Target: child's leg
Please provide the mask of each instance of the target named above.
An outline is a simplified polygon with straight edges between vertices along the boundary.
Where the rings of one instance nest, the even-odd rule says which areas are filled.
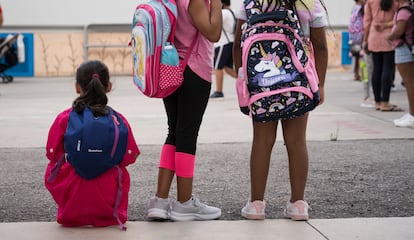
[[[273,122],[263,123],[253,122],[253,141],[252,145],[250,163],[251,185],[251,201],[260,200],[262,201],[264,198],[265,191],[268,174],[271,155],[272,149],[276,139],[277,122]]]
[[[367,84],[368,89],[367,90],[367,94],[368,98],[370,97],[370,93],[372,85],[373,68],[374,68],[372,56],[372,54],[366,54],[366,60],[365,58],[367,68],[368,82],[368,86]]]
[[[358,81],[361,80],[360,73],[360,56],[355,56],[354,59],[354,80]]]
[[[292,119],[282,121],[283,133],[284,139],[286,146],[288,154],[289,164],[289,170],[291,189],[291,202],[294,202],[298,200],[304,200],[304,193],[307,179],[308,169],[308,156],[306,140],[306,129],[307,125],[308,113],[303,116]]]
[[[364,94],[364,98],[362,99],[367,100],[369,97],[369,93],[368,76],[368,72],[367,65],[365,59],[362,59],[360,65],[361,81],[363,85]]]
[[[407,62],[409,63],[405,63],[397,64],[398,71],[399,71],[405,85],[407,95],[409,110],[408,112],[413,116],[414,116],[414,63],[412,62]]]
[[[170,187],[175,173],[175,153],[176,147],[172,145],[168,144],[164,144],[161,153],[159,167],[158,182],[157,189],[157,193],[156,195],[161,198],[168,198],[169,194]]]

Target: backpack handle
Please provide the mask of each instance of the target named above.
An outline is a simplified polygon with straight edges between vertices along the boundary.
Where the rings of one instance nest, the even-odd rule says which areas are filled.
[[[252,15],[250,19],[249,18],[249,23],[252,25],[259,23],[265,22],[269,20],[276,22],[278,20],[282,20],[287,18],[288,16],[288,12],[286,11],[276,11],[272,12],[267,12],[259,14]]]

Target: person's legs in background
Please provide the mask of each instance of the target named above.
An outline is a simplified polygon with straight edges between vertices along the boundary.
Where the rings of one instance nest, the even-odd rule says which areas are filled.
[[[223,45],[215,47],[214,52],[215,50],[214,57],[214,73],[215,77],[216,89],[210,96],[210,98],[220,98],[224,97],[223,90],[224,69],[224,63],[225,45]]]
[[[223,46],[217,47],[216,46],[215,53],[215,61],[214,59],[215,66],[216,90],[210,97],[211,98],[220,98],[224,97],[223,86],[224,77],[224,73],[228,73],[231,77],[236,78],[237,76],[235,69],[234,69],[232,53],[233,43],[229,43]]]
[[[355,81],[359,81],[361,80],[360,69],[360,63],[361,57],[358,52],[358,54],[354,54],[353,58],[354,60],[354,79]]]
[[[406,87],[406,91],[408,103],[408,112],[401,117],[397,119],[393,120],[395,126],[400,127],[414,127],[414,57],[411,51],[411,48],[405,44],[396,48],[395,49],[395,63],[398,70],[402,78],[402,85]]]
[[[381,95],[381,105],[380,110],[383,111],[402,111],[398,106],[391,104],[390,103],[390,99],[391,89],[395,73],[395,54],[394,50],[389,52],[383,52],[382,65],[380,65],[382,69],[382,73],[380,81],[381,81],[381,85],[380,89]]]

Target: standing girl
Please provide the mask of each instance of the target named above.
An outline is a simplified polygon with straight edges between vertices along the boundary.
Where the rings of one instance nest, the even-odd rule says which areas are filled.
[[[414,127],[414,57],[412,53],[413,37],[413,32],[414,28],[413,21],[413,7],[410,0],[399,0],[400,8],[395,15],[394,20],[395,23],[391,33],[387,38],[395,48],[395,62],[403,80],[407,95],[409,108],[409,112],[404,115],[400,118],[394,120],[395,126],[402,127]]]
[[[201,203],[193,194],[193,179],[196,156],[196,146],[198,134],[202,120],[208,101],[211,87],[213,63],[213,43],[219,40],[222,29],[221,0],[177,0],[178,17],[174,43],[181,58],[185,56],[194,40],[196,41],[184,73],[184,80],[182,85],[171,95],[163,99],[168,121],[168,134],[160,155],[158,182],[156,195],[150,199],[148,206],[148,219],[171,219],[176,221],[191,220],[206,220],[215,219],[221,216],[221,209]],[[174,175],[177,175],[177,200],[170,201],[169,192]]]
[[[308,170],[308,156],[306,142],[306,131],[308,116],[308,112],[303,115],[291,119],[281,120],[285,145],[286,145],[289,161],[289,169],[291,190],[291,194],[290,198],[287,202],[285,213],[286,217],[296,220],[308,220],[308,205],[304,198],[304,194]],[[250,160],[251,190],[251,197],[241,212],[242,216],[248,219],[265,219],[265,191],[272,149],[276,140],[278,121],[257,122],[253,121],[253,139]],[[311,38],[309,44],[313,44],[316,69],[319,80],[320,103],[324,102],[324,86],[328,54],[325,31],[325,27],[327,23],[325,8],[321,0],[266,0],[266,6],[269,6],[293,10],[297,13],[306,38]],[[236,36],[233,49],[236,69],[241,68],[241,27],[247,21],[246,12],[246,7],[244,4],[240,10]],[[245,1],[246,6],[249,2]]]
[[[46,149],[46,155],[49,160],[45,174],[45,185],[58,206],[57,222],[65,226],[71,227],[84,225],[100,227],[119,224],[123,227],[128,217],[128,195],[130,187],[130,178],[126,167],[135,162],[140,152],[136,143],[131,129],[125,117],[111,109],[107,105],[108,99],[106,95],[111,89],[112,85],[109,79],[108,67],[99,61],[88,61],[79,67],[76,74],[76,91],[80,96],[74,100],[72,107],[58,114],[49,131]],[[79,170],[69,163],[69,159],[74,162],[77,158],[69,158],[67,144],[67,129],[73,129],[73,121],[68,127],[69,115],[73,114],[83,116],[90,109],[96,119],[113,112],[114,123],[123,124],[127,127],[127,133],[119,134],[119,141],[126,147],[122,149],[120,154],[125,153],[119,156],[115,153],[121,161],[117,166],[111,167],[96,177],[87,180],[84,174],[79,175]],[[85,139],[78,140],[78,148],[83,148]],[[88,167],[89,172],[94,172],[98,166],[93,165]],[[96,129],[89,129],[96,136]],[[114,149],[113,145],[108,148]],[[89,163],[92,161],[80,161],[85,162]],[[84,132],[89,131],[85,128]]]
[[[393,18],[395,13],[399,6],[398,0],[366,0],[364,11],[364,26],[363,49],[370,52],[372,55],[373,63],[372,86],[374,97],[376,110],[387,111],[402,111],[402,109],[397,106],[390,103],[390,96],[395,70],[394,51],[392,45],[388,42],[383,40],[391,33],[391,29],[393,25]]]

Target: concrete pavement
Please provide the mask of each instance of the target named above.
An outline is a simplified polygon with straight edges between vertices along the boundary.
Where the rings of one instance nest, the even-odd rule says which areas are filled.
[[[406,217],[360,218],[356,215],[350,218],[311,219],[307,222],[294,222],[279,218],[262,221],[230,220],[225,219],[205,222],[166,223],[139,221],[128,221],[128,232],[121,232],[115,227],[99,229],[81,228],[63,228],[54,222],[42,221],[22,221],[0,223],[1,239],[144,239],[250,239],[254,238],[263,239],[348,239],[414,239],[414,216],[410,215]],[[401,158],[412,162],[413,151],[414,129],[395,128],[392,124],[392,120],[404,114],[397,112],[380,112],[373,109],[362,108],[358,106],[362,98],[362,84],[351,80],[350,71],[330,69],[326,85],[326,102],[312,113],[309,120],[308,140],[323,143],[335,141],[394,140],[408,140]],[[1,162],[8,160],[10,151],[26,148],[44,148],[48,129],[56,114],[69,106],[75,96],[73,79],[65,78],[16,78],[12,84],[0,84],[0,125],[1,133],[0,138]],[[146,98],[135,89],[129,77],[113,77],[114,87],[109,96],[110,105],[125,115],[132,125],[138,144],[142,146],[158,145],[163,142],[166,130],[166,121],[161,100]],[[234,87],[234,80],[227,77],[225,81],[225,98],[220,100],[211,100],[207,109],[199,136],[199,143],[205,147],[202,151],[218,144],[225,144],[246,146],[251,140],[250,120],[239,112]],[[400,85],[397,77],[396,88],[391,95],[391,101],[404,109],[408,107],[404,90]],[[409,191],[408,200],[412,201],[412,195]],[[279,130],[278,141],[282,140]]]

